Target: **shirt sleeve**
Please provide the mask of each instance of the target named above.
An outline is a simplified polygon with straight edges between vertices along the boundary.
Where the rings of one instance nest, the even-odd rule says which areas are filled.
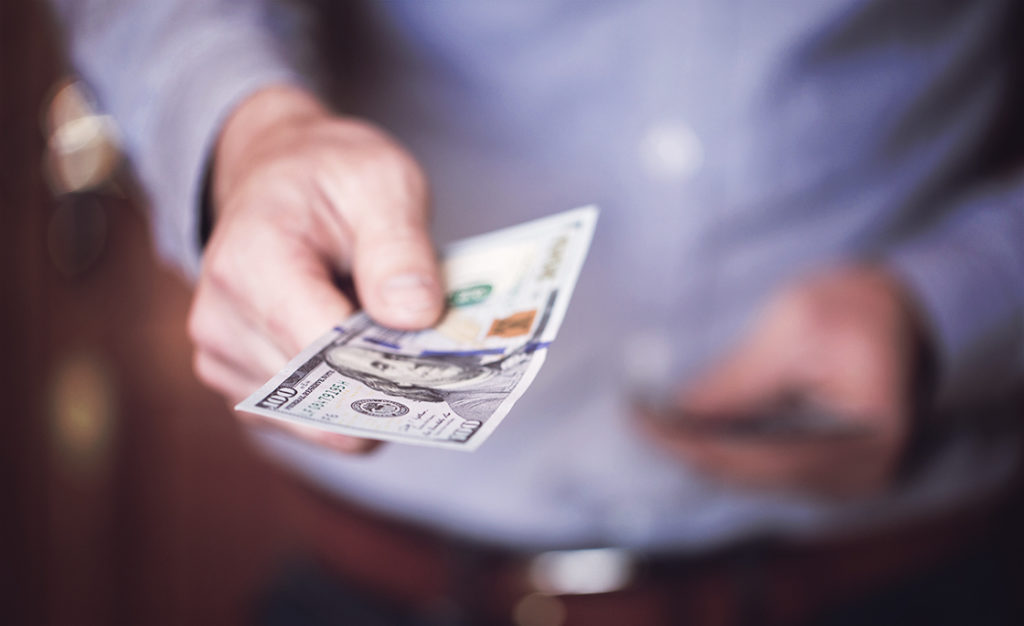
[[[1024,380],[1024,174],[1023,170],[1014,180],[995,185],[962,201],[936,224],[914,236],[890,253],[888,261],[909,288],[918,303],[933,340],[938,363],[937,400],[940,406],[957,407],[991,398],[1011,390]]]
[[[209,155],[225,117],[244,97],[269,84],[304,83],[283,53],[277,36],[297,15],[262,1],[222,0],[52,0],[65,31],[71,62],[92,90],[100,108],[114,117],[121,133],[125,151],[149,197],[155,242],[160,255],[178,266],[191,279],[198,273],[201,248],[199,240],[200,210]]]

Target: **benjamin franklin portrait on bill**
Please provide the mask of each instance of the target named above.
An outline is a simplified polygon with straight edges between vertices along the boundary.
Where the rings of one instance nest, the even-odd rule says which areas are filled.
[[[445,402],[463,419],[485,421],[515,387],[524,374],[533,354],[531,350],[521,349],[495,361],[484,363],[482,355],[454,355],[432,356],[408,355],[344,344],[328,346],[322,353],[324,361],[342,375],[388,396],[423,402]]]
[[[494,353],[469,351],[458,353],[410,355],[353,344],[359,333],[324,348],[319,354],[324,362],[339,373],[387,396],[421,402],[446,402],[455,413],[464,419],[485,422],[522,379],[529,365],[543,348],[538,342],[548,324],[557,295],[557,290],[550,294],[528,339],[502,356],[495,357]]]

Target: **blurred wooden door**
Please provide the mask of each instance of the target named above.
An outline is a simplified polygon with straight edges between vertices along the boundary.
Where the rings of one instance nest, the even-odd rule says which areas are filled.
[[[5,284],[2,307],[5,403],[2,425],[5,514],[0,521],[3,622],[18,624],[226,624],[243,622],[250,597],[292,544],[285,521],[287,489],[274,470],[248,448],[225,404],[194,381],[184,327],[190,293],[183,281],[154,263],[143,213],[129,197],[110,190],[54,198],[44,180],[42,110],[55,81],[65,70],[42,2],[5,2],[0,4],[0,183]]]

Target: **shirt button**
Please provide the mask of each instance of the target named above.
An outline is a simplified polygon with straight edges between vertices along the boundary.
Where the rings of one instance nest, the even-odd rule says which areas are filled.
[[[679,120],[665,120],[653,124],[645,131],[639,145],[639,158],[644,169],[653,179],[669,182],[680,182],[693,176],[704,163],[704,153],[702,143],[690,126]]]

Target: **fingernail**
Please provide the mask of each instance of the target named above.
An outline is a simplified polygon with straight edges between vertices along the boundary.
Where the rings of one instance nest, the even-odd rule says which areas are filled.
[[[418,312],[433,308],[436,296],[436,288],[434,282],[425,276],[418,274],[403,274],[388,279],[383,286],[383,300],[387,307],[397,311],[412,312]]]

